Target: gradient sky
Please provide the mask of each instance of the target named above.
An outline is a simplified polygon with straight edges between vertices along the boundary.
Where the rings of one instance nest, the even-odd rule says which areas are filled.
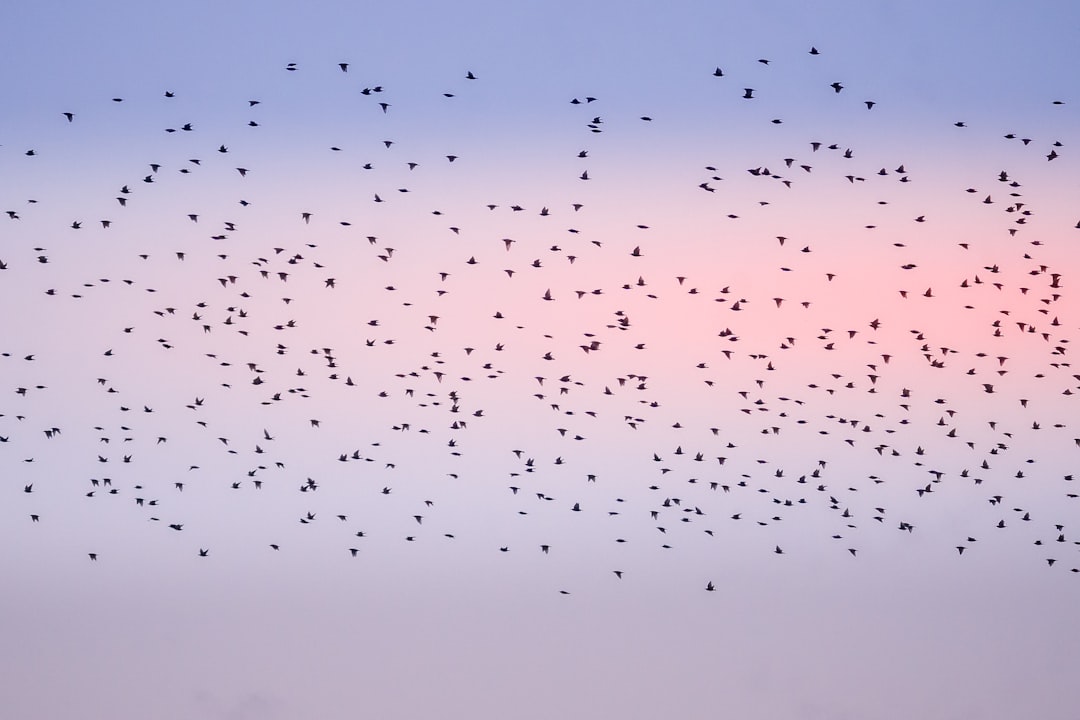
[[[1070,361],[1080,310],[1070,284],[1078,262],[1080,10],[1068,3],[694,2],[212,3],[12,2],[1,9],[0,86],[0,438],[1,706],[10,717],[173,718],[783,718],[1073,718],[1079,705],[1080,485],[1079,378]]]

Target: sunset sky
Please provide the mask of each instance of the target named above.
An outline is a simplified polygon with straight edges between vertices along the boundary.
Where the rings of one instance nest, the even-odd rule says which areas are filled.
[[[789,2],[132,3],[112,2],[13,2],[0,11],[0,307],[0,617],[0,704],[6,716],[175,719],[396,718],[1075,718],[1080,598],[1080,375],[1070,363],[1080,312],[1071,284],[1080,260],[1079,9],[1063,2]]]

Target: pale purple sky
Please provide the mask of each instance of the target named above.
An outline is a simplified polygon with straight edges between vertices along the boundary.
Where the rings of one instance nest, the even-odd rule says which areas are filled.
[[[1078,378],[1070,362],[1080,311],[1070,287],[1078,261],[1080,11],[1066,3],[791,2],[679,3],[207,3],[12,2],[0,10],[0,264],[0,571],[3,575],[0,707],[5,717],[176,718],[810,718],[1075,718],[1080,587]]]

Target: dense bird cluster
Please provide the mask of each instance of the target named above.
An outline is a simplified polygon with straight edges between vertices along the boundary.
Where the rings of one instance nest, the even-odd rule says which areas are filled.
[[[865,98],[841,78],[822,78],[812,105],[847,118],[850,137],[820,137],[803,107],[789,120],[769,83],[781,64],[763,58],[746,71],[702,68],[701,95],[748,132],[748,139],[709,137],[697,166],[634,173],[624,148],[663,148],[687,128],[657,109],[606,111],[604,95],[568,94],[548,115],[570,143],[559,156],[514,165],[529,137],[493,137],[483,148],[453,124],[500,101],[481,73],[462,71],[436,99],[446,110],[423,118],[412,95],[364,78],[355,63],[319,68],[287,63],[280,93],[218,108],[173,91],[51,111],[31,147],[0,146],[4,172],[0,290],[8,315],[0,342],[0,492],[26,523],[19,533],[56,533],[73,522],[136,544],[162,542],[210,562],[247,553],[327,552],[358,561],[400,543],[453,543],[470,562],[510,562],[522,553],[623,581],[655,562],[692,562],[700,589],[722,586],[706,558],[758,554],[785,562],[828,554],[881,557],[926,532],[946,555],[966,560],[983,548],[1080,573],[1075,472],[1080,433],[1071,426],[1080,377],[1068,360],[1078,310],[1067,285],[1080,231],[1046,172],[1074,172],[1065,141],[969,119],[926,128],[963,156],[947,168],[931,166],[925,154],[866,145],[889,102]],[[105,563],[126,551],[71,537],[61,551]],[[289,95],[323,94],[318,116],[299,112]],[[334,121],[337,107],[364,118],[356,126]],[[970,185],[951,185],[970,157]],[[999,158],[1011,164],[986,174],[978,168]],[[555,590],[573,592],[555,570]]]

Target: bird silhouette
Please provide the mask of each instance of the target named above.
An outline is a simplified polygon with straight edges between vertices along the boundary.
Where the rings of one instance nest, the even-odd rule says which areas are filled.
[[[773,545],[779,573],[824,556],[820,548],[841,539],[856,574],[882,560],[881,537],[939,564],[972,549],[964,568],[997,551],[1002,563],[1034,562],[1064,573],[1074,479],[1052,468],[1080,445],[1068,426],[1077,389],[1069,350],[1077,332],[1067,241],[1080,226],[1055,190],[1074,167],[1068,136],[1030,137],[986,111],[956,123],[951,165],[911,139],[953,132],[939,119],[905,114],[905,133],[895,134],[901,87],[876,100],[829,99],[856,86],[828,81],[872,61],[801,46],[770,59],[723,60],[743,95],[703,87],[706,65],[671,80],[686,102],[666,107],[643,87],[638,106],[588,95],[573,82],[533,96],[527,134],[498,113],[529,87],[510,88],[494,69],[440,93],[402,69],[392,85],[353,86],[360,64],[274,62],[263,80],[265,104],[241,94],[197,100],[168,91],[166,134],[131,115],[147,98],[65,105],[79,114],[45,106],[6,166],[13,188],[33,188],[42,202],[8,194],[2,289],[10,321],[0,341],[6,397],[0,412],[0,474],[19,484],[24,524],[42,551],[68,541],[51,511],[77,502],[81,523],[119,541],[104,549],[133,563],[176,542],[234,568],[252,547],[335,557],[385,554],[409,570],[448,561],[508,576],[543,562],[547,589],[581,600],[588,572],[621,580],[606,591],[637,592],[671,566],[708,575],[712,542],[749,557]],[[1018,114],[1047,129],[1042,113],[1071,111],[1045,99]],[[926,531],[946,512],[963,520],[957,539]]]

